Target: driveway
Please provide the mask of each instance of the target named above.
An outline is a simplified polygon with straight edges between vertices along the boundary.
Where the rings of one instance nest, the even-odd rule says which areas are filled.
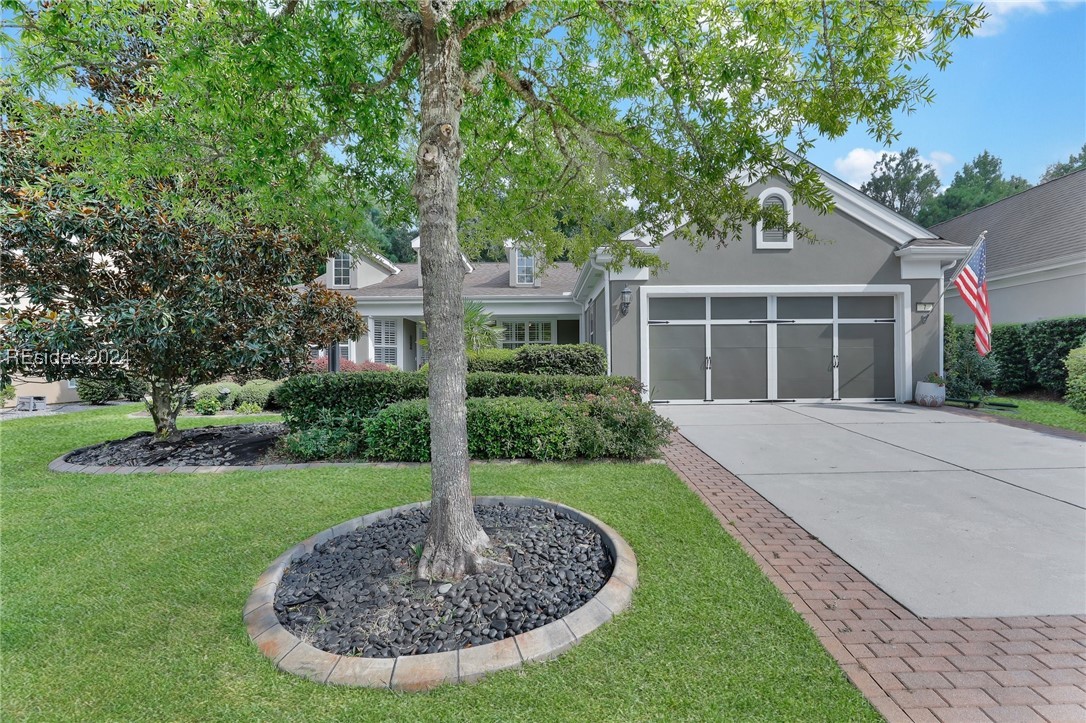
[[[1013,427],[980,417],[905,405],[659,405],[657,410],[674,421],[684,436],[801,525],[919,617],[993,617],[1086,614],[1086,442]]]

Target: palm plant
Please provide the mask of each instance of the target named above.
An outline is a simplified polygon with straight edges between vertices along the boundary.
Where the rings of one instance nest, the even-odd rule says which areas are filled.
[[[495,322],[491,313],[487,311],[481,303],[474,301],[464,301],[464,332],[466,351],[477,351],[499,347],[505,336],[505,328]],[[425,348],[427,344],[427,339],[423,338],[417,342]],[[424,334],[426,333],[425,322],[419,322]]]

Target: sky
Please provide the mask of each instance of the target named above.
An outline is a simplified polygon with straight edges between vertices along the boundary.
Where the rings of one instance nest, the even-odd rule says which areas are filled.
[[[897,151],[914,145],[928,162],[935,166],[944,185],[950,184],[955,171],[986,149],[1003,160],[1004,176],[1018,175],[1035,184],[1047,166],[1078,152],[1086,141],[1086,0],[991,0],[984,3],[991,17],[974,37],[956,40],[953,64],[943,72],[932,70],[931,79],[936,95],[934,102],[898,119],[901,139],[885,149],[860,126],[834,141],[821,140],[808,155],[810,161],[857,187],[870,177],[872,166],[884,150]]]

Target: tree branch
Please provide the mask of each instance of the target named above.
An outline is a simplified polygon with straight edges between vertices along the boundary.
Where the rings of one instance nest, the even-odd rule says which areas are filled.
[[[506,22],[529,5],[529,0],[508,0],[505,4],[486,13],[477,16],[468,21],[459,31],[459,36],[462,40],[479,30]]]
[[[406,40],[388,73],[380,80],[374,83],[367,83],[355,82],[350,85],[350,93],[355,94],[361,93],[367,95],[379,92],[389,87],[398,79],[407,63],[417,52],[417,37],[413,34]]]
[[[466,92],[472,95],[478,95],[483,91],[482,84],[483,80],[494,72],[497,63],[492,59],[488,59],[464,76],[463,87]]]
[[[383,2],[377,2],[372,4],[378,14],[404,36],[408,37],[413,34],[413,30],[421,20],[418,15],[402,10],[398,10]]]

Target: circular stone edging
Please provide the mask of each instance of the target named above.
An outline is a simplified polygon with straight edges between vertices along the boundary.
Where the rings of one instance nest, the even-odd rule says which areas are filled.
[[[475,682],[489,674],[555,658],[616,615],[628,608],[638,582],[636,557],[632,549],[615,530],[594,517],[564,505],[536,498],[497,496],[473,497],[473,504],[541,507],[556,510],[596,530],[614,561],[613,571],[602,589],[585,604],[560,619],[519,635],[474,647],[436,653],[377,658],[337,655],[317,648],[299,639],[280,624],[273,607],[276,590],[287,568],[296,559],[312,551],[319,544],[403,512],[429,508],[430,501],[413,503],[364,515],[324,530],[288,549],[273,562],[258,579],[244,607],[243,618],[249,638],[279,669],[321,683],[422,692],[446,683]]]

